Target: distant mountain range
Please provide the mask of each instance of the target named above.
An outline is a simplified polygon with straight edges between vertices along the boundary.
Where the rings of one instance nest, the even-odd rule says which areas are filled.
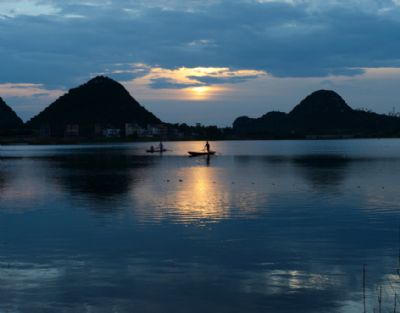
[[[10,132],[17,129],[21,128],[23,126],[23,122],[11,108],[6,104],[4,100],[0,97],[0,133]]]
[[[53,134],[62,134],[67,125],[75,124],[79,125],[81,134],[93,129],[95,124],[99,124],[110,127],[117,128],[124,128],[125,123],[135,123],[142,126],[149,124],[158,124],[162,121],[138,103],[121,84],[109,78],[102,76],[97,76],[81,86],[74,88],[59,98],[45,109],[26,123],[27,127],[35,129],[47,124],[51,129]]]
[[[349,136],[362,137],[400,136],[400,117],[379,114],[358,110],[353,110],[336,92],[328,90],[319,90],[308,96],[297,105],[290,113],[276,112],[270,112],[259,118],[250,118],[245,116],[237,118],[233,124],[233,129],[236,135],[247,138],[284,138],[325,137],[345,137]]]
[[[170,131],[171,129],[177,133],[181,132],[183,136],[197,138],[197,136],[219,138],[254,138],[259,139],[270,138],[345,137],[400,137],[400,118],[366,111],[352,109],[336,92],[328,90],[320,90],[313,93],[300,102],[291,112],[285,113],[276,111],[267,113],[259,118],[239,117],[233,122],[233,130],[209,129],[199,129],[182,124],[169,125],[165,123],[138,103],[121,84],[109,78],[102,76],[97,76],[81,86],[70,90],[25,124],[25,129],[39,130],[42,137],[42,127],[51,131],[51,136],[62,137],[69,132],[85,136],[96,134],[95,128],[104,129],[114,128],[123,130],[127,123],[134,128],[147,128],[151,125],[160,125]],[[22,121],[9,106],[0,98],[0,134],[12,133],[17,129],[22,129],[24,125]]]

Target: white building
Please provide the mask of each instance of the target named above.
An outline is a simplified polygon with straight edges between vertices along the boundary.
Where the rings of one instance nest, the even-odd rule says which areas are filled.
[[[121,130],[120,129],[108,128],[103,130],[103,136],[109,138],[113,138],[120,137],[121,134]]]

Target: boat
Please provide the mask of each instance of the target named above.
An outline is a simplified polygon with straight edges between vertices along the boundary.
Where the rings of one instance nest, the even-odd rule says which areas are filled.
[[[217,152],[213,151],[188,151],[189,155],[194,157],[195,156],[202,156],[207,155],[205,156],[213,155]]]
[[[168,151],[167,149],[161,149],[163,150],[157,149],[149,149],[145,151],[148,153],[160,153]]]

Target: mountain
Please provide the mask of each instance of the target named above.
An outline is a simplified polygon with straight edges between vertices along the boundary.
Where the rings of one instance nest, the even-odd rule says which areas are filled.
[[[0,97],[0,132],[5,133],[3,132],[7,132],[21,128],[23,124],[22,120],[18,117],[16,113],[6,104],[4,100]]]
[[[288,114],[293,128],[298,131],[302,131],[307,133],[318,132],[324,132],[341,131],[350,129],[353,121],[354,113],[353,109],[344,101],[340,95],[333,91],[327,90],[319,90],[308,96],[303,100]]]
[[[261,138],[276,137],[283,138],[313,136],[362,136],[372,137],[400,135],[400,118],[391,116],[356,110],[353,110],[336,92],[328,90],[319,90],[309,95],[296,106],[289,113],[275,112],[270,112],[259,118],[239,117],[234,121],[233,126],[235,132],[238,136]]]
[[[67,125],[71,124],[75,124],[79,125],[81,134],[85,132],[90,133],[96,125],[100,124],[109,127],[114,127],[123,128],[125,123],[136,123],[142,126],[149,124],[154,124],[163,123],[155,115],[148,111],[135,100],[121,84],[109,78],[102,76],[97,76],[86,83],[78,87],[71,90],[59,98],[27,123],[28,127],[37,129],[44,125],[50,126],[52,134],[61,135]]]

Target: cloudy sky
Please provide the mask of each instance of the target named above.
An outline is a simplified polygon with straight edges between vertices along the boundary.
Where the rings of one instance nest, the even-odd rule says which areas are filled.
[[[255,117],[272,110],[288,111],[310,92],[323,88],[336,90],[354,108],[367,108],[382,113],[400,109],[400,0],[80,0],[0,0],[0,95],[25,121],[36,114],[66,91],[99,74],[110,76],[123,84],[140,103],[167,122],[179,122],[230,125],[237,116],[244,115]]]

